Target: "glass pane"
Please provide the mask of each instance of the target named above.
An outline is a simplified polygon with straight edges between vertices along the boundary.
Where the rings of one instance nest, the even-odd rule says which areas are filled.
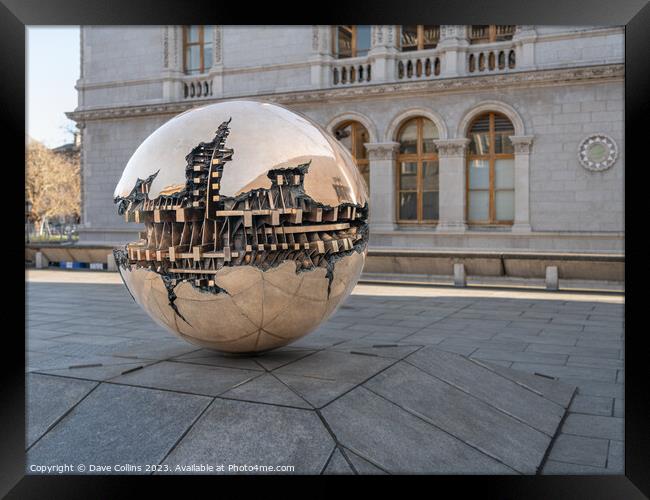
[[[346,125],[339,128],[335,131],[335,137],[352,153],[351,148],[352,150],[352,128],[350,123]]]
[[[403,25],[401,29],[401,51],[408,51],[417,50],[417,25]]]
[[[206,71],[211,68],[212,64],[213,54],[212,49],[212,45],[206,45],[204,48],[204,67],[205,71]]]
[[[496,219],[499,221],[510,221],[514,220],[514,191],[509,190],[507,191],[497,191],[495,194],[495,199]]]
[[[353,152],[353,156],[358,159],[363,159],[367,158],[367,153],[364,144],[369,142],[369,136],[367,130],[360,123],[356,123],[353,128],[355,135],[355,151]]]
[[[437,44],[439,40],[439,35],[440,31],[439,29],[439,25],[424,25],[423,29],[424,33],[424,38],[423,43],[425,49],[434,48]]]
[[[339,58],[351,57],[352,53],[352,32],[350,26],[338,26],[337,33],[337,54]]]
[[[400,170],[400,189],[404,190],[413,189],[413,190],[417,189],[417,162],[402,162]]]
[[[401,132],[399,140],[400,144],[400,153],[409,153],[413,154],[417,153],[417,124],[416,119],[408,122]]]
[[[514,151],[513,146],[510,140],[509,136],[514,135],[514,131],[513,130],[506,132],[497,132],[495,135],[495,153],[499,153],[512,154]]]
[[[197,25],[187,26],[187,39],[188,43],[198,43],[199,41],[199,26]]]
[[[489,221],[489,191],[470,191],[468,200],[469,204],[468,214],[468,218],[470,222]]]
[[[434,153],[438,150],[433,140],[438,139],[438,133],[437,128],[433,122],[424,118],[423,123],[423,153]]]
[[[428,192],[423,192],[423,219],[430,220],[438,220],[439,216],[439,203],[438,201],[439,195],[438,191],[432,191]]]
[[[363,56],[367,55],[368,51],[370,50],[371,38],[370,34],[371,30],[371,25],[358,25],[356,32],[356,56]]]
[[[429,161],[425,161],[422,165],[423,171],[423,190],[439,190],[439,175],[438,162]]]
[[[471,160],[469,168],[469,183],[470,189],[489,189],[489,160]]]
[[[414,192],[401,192],[400,195],[399,218],[402,220],[417,220],[417,194]]]
[[[203,42],[207,44],[212,42],[212,25],[205,25],[204,27],[204,31]]]
[[[514,159],[495,159],[495,189],[514,189]]]
[[[186,68],[187,72],[198,72],[200,69],[200,45],[194,45],[187,47],[186,58]]]
[[[485,155],[489,154],[489,133],[473,133],[470,137],[471,141],[469,147],[470,153],[475,154],[481,155]]]

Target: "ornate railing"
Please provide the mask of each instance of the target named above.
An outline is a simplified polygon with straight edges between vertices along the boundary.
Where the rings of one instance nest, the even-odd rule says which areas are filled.
[[[398,80],[421,79],[433,78],[439,76],[441,72],[441,60],[440,56],[430,51],[421,51],[417,52],[409,52],[399,55],[396,64],[396,75]]]
[[[365,56],[361,58],[352,58],[342,59],[336,62],[332,67],[332,81],[333,85],[342,85],[361,84],[370,82],[372,77],[372,65]]]
[[[512,70],[516,68],[516,52],[513,46],[508,45],[507,47],[499,48],[486,48],[469,52],[467,58],[467,67],[468,73],[505,72]]]
[[[211,97],[213,94],[212,79],[207,77],[185,77],[181,82],[181,95],[183,99],[194,99]]]

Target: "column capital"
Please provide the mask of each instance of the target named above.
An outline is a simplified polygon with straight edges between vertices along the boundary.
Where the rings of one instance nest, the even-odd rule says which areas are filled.
[[[514,135],[509,137],[512,143],[516,154],[529,154],[533,143],[534,135],[524,135],[518,136]]]
[[[399,148],[399,142],[378,142],[376,143],[364,143],[370,160],[390,160],[394,159],[395,155]]]
[[[439,139],[434,141],[438,149],[438,155],[441,157],[456,157],[463,156],[465,152],[466,148],[470,141],[470,139],[466,138],[459,138],[457,139]]]

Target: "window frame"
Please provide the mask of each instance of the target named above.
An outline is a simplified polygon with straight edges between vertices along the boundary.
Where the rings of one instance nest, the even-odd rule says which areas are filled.
[[[212,66],[212,64],[206,67],[205,62],[205,48],[206,44],[212,44],[211,40],[206,42],[205,37],[205,25],[183,25],[183,34],[182,38],[183,42],[183,73],[187,75],[205,74]],[[199,50],[200,66],[198,72],[194,72],[194,70],[188,70],[187,63],[188,63],[187,59],[188,49],[193,46],[198,46]],[[198,42],[189,42],[189,33],[191,26],[197,26],[199,30]]]
[[[360,121],[352,120],[346,120],[340,123],[333,129],[336,138],[336,132],[349,126],[351,129],[350,153],[359,172],[366,182],[366,184],[370,190],[370,162],[367,155],[367,151],[364,144],[360,144],[366,152],[366,158],[359,158],[356,156],[357,146],[357,129],[362,128],[370,138],[368,130]],[[364,174],[364,171],[367,172],[367,180]],[[362,166],[366,168],[362,171]],[[340,139],[336,139],[340,142]]]
[[[512,40],[516,26],[517,25],[468,25],[468,38],[471,44],[475,44],[494,43],[502,41],[508,41]],[[472,26],[488,26],[488,34],[487,38],[472,38]],[[509,37],[502,40],[497,40],[497,26],[513,26],[512,34],[507,36]]]
[[[424,140],[423,133],[425,120],[431,122],[439,133],[437,125],[431,120],[424,116],[417,116],[405,120],[400,126],[397,133],[397,142],[399,142],[405,127],[415,120],[417,124],[417,132],[416,153],[403,153],[397,152],[396,157],[395,172],[396,170],[395,183],[396,200],[395,207],[395,219],[398,224],[411,225],[437,225],[440,219],[423,219],[423,196],[424,192],[438,192],[438,215],[440,211],[440,165],[437,147],[435,153],[424,153],[423,148]],[[404,190],[400,188],[401,174],[401,163],[405,161],[417,162],[416,179],[416,190]],[[413,220],[400,218],[400,201],[402,192],[416,192],[416,207],[417,219]],[[423,184],[424,179],[423,172],[423,163],[431,161],[438,163],[438,190],[423,190]]]
[[[417,29],[416,42],[416,48],[411,50],[403,50],[402,39],[402,35],[403,25],[398,25],[399,29],[399,34],[398,38],[399,42],[399,48],[400,52],[411,52],[423,50],[434,50],[440,42],[440,25],[430,25],[433,26],[438,26],[438,37],[434,46],[425,48],[424,45],[424,25],[416,25]]]
[[[332,53],[336,59],[348,59],[352,58],[359,57],[357,53],[358,52],[357,41],[357,30],[359,25],[334,25],[332,28],[332,48],[331,46]],[[349,28],[351,36],[351,56],[340,56],[338,48],[338,33],[340,28]],[[371,47],[367,50],[370,51]]]
[[[515,189],[515,183],[512,189],[495,189],[495,181],[496,177],[495,166],[496,159],[512,159],[514,164],[515,158],[515,153],[495,153],[495,140],[496,136],[495,127],[495,116],[506,117],[512,126],[514,136],[514,125],[510,119],[505,114],[494,111],[490,111],[480,114],[471,121],[468,128],[467,135],[471,142],[471,130],[475,123],[487,114],[489,115],[489,145],[488,154],[478,154],[472,153],[468,145],[465,172],[465,178],[466,182],[465,191],[466,198],[465,209],[465,219],[468,225],[475,226],[497,226],[501,227],[513,225],[515,215],[513,209],[513,219],[507,220],[496,220],[496,191],[511,191],[514,197]],[[472,191],[489,191],[489,208],[488,210],[489,220],[485,221],[469,221],[470,192]],[[489,189],[470,189],[470,164],[472,160],[489,160]]]

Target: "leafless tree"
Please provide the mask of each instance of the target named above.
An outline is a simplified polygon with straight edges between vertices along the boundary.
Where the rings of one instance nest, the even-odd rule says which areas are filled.
[[[49,218],[70,216],[77,217],[80,212],[80,163],[78,154],[68,155],[54,153],[42,144],[37,142],[30,142],[27,147],[25,195],[27,200],[31,202],[31,217],[36,226],[42,231],[44,222]]]

